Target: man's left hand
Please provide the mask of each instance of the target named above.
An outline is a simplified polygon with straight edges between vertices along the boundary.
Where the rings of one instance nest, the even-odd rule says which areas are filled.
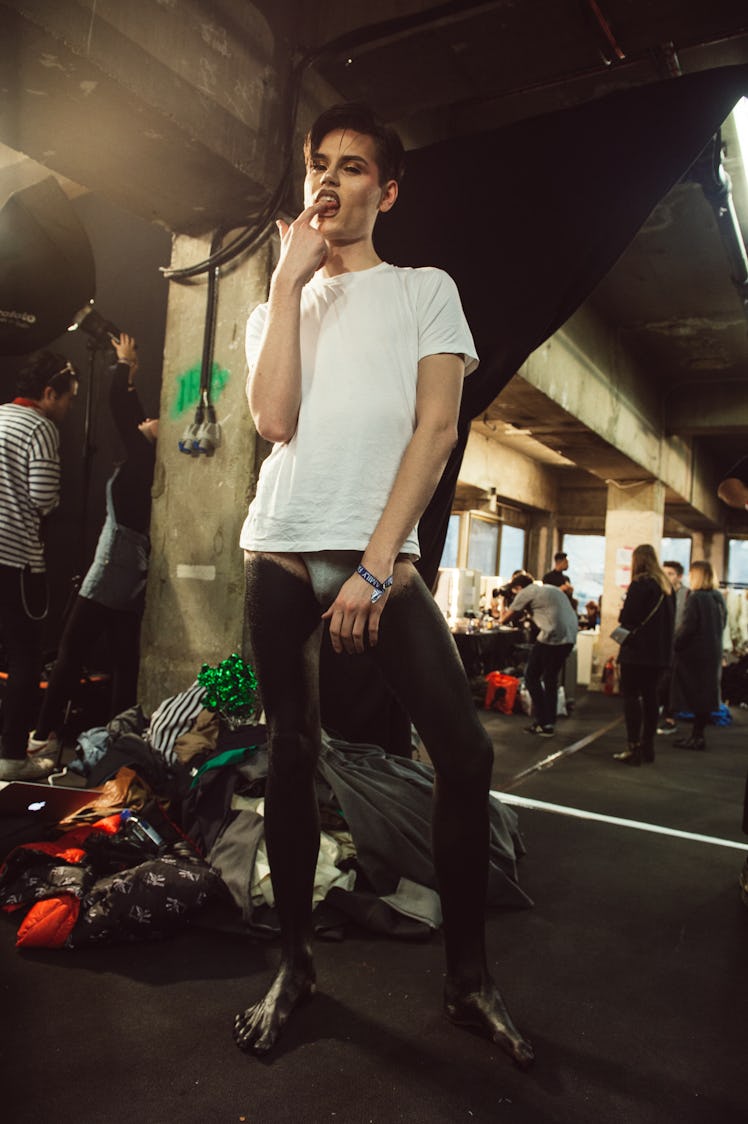
[[[322,619],[330,621],[330,636],[333,648],[336,653],[360,654],[365,651],[367,638],[369,646],[374,647],[378,640],[379,622],[391,590],[386,590],[374,604],[371,600],[373,589],[358,573],[354,573],[342,586],[331,606],[322,615]]]

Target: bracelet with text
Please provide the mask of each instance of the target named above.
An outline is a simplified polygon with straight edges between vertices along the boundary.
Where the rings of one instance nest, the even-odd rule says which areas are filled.
[[[371,603],[374,604],[382,597],[393,584],[393,575],[391,575],[382,583],[361,564],[357,565],[357,573],[368,583],[375,588],[371,596]]]

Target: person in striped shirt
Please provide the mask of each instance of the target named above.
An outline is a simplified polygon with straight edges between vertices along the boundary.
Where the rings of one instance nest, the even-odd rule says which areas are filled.
[[[42,623],[46,615],[47,601],[42,521],[58,504],[60,491],[59,426],[65,418],[78,388],[77,372],[64,356],[45,350],[32,354],[18,376],[16,399],[0,406],[0,642],[4,649],[7,677],[3,699],[0,732],[0,781],[40,779],[49,773],[55,763],[48,759],[26,760],[26,742],[37,702],[37,686],[41,663]]]

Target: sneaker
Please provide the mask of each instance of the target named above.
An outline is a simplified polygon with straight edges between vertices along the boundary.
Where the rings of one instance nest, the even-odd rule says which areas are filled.
[[[51,758],[55,761],[59,760],[61,748],[61,744],[56,734],[52,732],[46,739],[36,739],[34,735],[36,731],[32,731],[28,739],[26,750],[27,757],[32,759]]]
[[[666,722],[658,725],[656,732],[659,735],[669,735],[675,733],[677,730],[677,725],[674,723],[668,723]]]
[[[536,735],[542,733],[543,727],[539,724],[534,722],[529,726],[525,728],[526,732]]]
[[[554,736],[555,732],[554,726],[543,726],[538,728],[537,732],[540,736],[545,737],[550,737]]]
[[[44,780],[56,769],[56,760],[50,757],[28,758],[22,759],[16,759],[6,758],[0,759],[0,781],[37,781]]]

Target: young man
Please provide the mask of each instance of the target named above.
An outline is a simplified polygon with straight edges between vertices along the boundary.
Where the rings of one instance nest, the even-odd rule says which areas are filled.
[[[577,640],[578,619],[567,595],[558,587],[552,584],[537,585],[530,574],[522,573],[512,580],[512,605],[501,615],[500,624],[504,624],[517,613],[528,610],[539,629],[539,634],[531,650],[525,673],[526,684],[533,702],[535,721],[527,728],[529,733],[551,738],[555,732],[559,672]]]
[[[43,351],[34,354],[19,374],[16,399],[0,407],[0,639],[6,651],[8,676],[2,705],[2,753],[0,757],[0,780],[37,780],[47,776],[54,766],[52,759],[26,760],[26,742],[36,706],[41,659],[42,627],[47,605],[44,551],[41,536],[41,520],[59,503],[60,475],[58,426],[62,423],[77,391],[77,376],[71,364],[60,354]]]
[[[568,555],[564,552],[557,552],[554,556],[554,564],[553,569],[546,573],[542,579],[543,584],[555,586],[570,595],[573,593],[573,588],[568,575],[565,571],[568,564]]]
[[[445,1007],[452,1021],[481,1030],[524,1067],[533,1060],[532,1049],[515,1028],[486,966],[484,916],[488,862],[488,796],[493,747],[477,718],[466,677],[444,619],[412,564],[418,553],[416,525],[436,485],[454,443],[463,376],[478,364],[453,281],[438,269],[398,269],[380,261],[372,240],[375,219],[395,205],[403,162],[401,141],[363,106],[340,106],[323,113],[306,138],[305,209],[290,226],[280,220],[281,250],[267,303],[252,314],[247,330],[248,402],[258,433],[275,444],[263,470],[240,540],[247,553],[247,618],[252,651],[268,726],[270,761],[265,810],[266,839],[281,930],[281,964],[265,998],[236,1017],[235,1036],[240,1048],[262,1054],[270,1049],[295,1006],[316,990],[312,954],[312,887],[320,834],[313,775],[320,748],[318,668],[322,622],[327,619],[334,652],[371,653],[427,745],[436,773],[433,825],[434,858],[442,901],[447,969]]]

